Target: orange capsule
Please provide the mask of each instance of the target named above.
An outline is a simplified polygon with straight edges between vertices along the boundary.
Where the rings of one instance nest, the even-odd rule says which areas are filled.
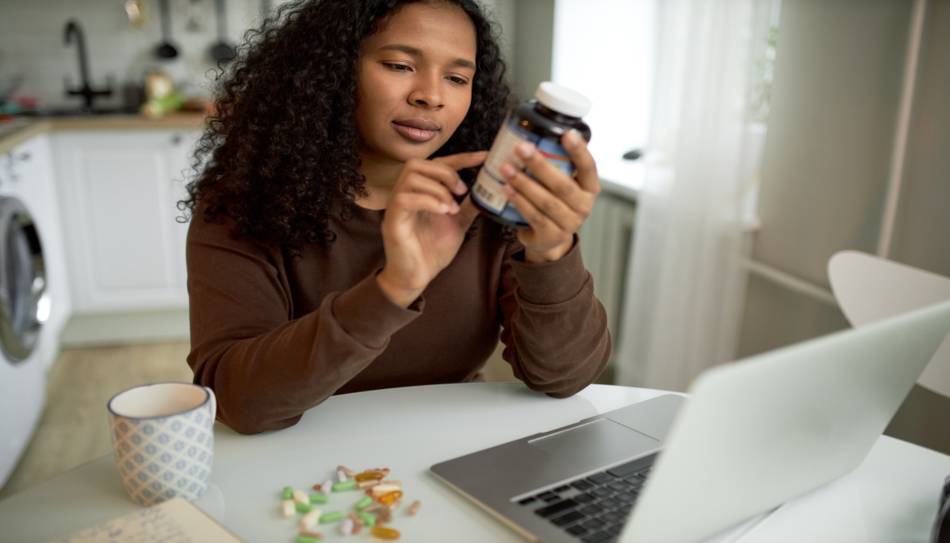
[[[356,514],[352,512],[348,514],[348,518],[352,520],[353,524],[353,535],[359,534],[363,526],[363,522]]]
[[[401,498],[403,494],[401,490],[394,490],[387,493],[378,496],[377,500],[381,503],[387,505],[393,504]]]
[[[387,523],[391,522],[392,518],[392,506],[383,506],[376,512],[377,518],[378,523]]]
[[[390,540],[396,540],[400,538],[400,532],[392,528],[380,526],[375,526],[371,531],[373,536],[381,539]]]
[[[356,482],[361,482],[369,480],[381,480],[386,477],[387,473],[382,470],[367,470],[362,472],[355,475]]]

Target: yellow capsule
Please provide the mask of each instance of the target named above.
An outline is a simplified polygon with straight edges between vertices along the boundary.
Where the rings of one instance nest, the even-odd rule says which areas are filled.
[[[414,515],[417,513],[421,506],[421,501],[417,500],[416,500],[409,506],[408,510],[408,514],[410,515]]]
[[[369,480],[381,480],[386,477],[387,473],[382,470],[367,470],[362,472],[355,475],[356,482],[361,482]]]
[[[400,538],[400,532],[392,528],[385,527],[381,526],[376,526],[372,528],[371,532],[373,536],[381,539],[390,540],[396,540]]]
[[[387,493],[381,495],[377,498],[379,502],[386,505],[390,505],[399,500],[403,495],[402,491],[398,490],[394,490]]]

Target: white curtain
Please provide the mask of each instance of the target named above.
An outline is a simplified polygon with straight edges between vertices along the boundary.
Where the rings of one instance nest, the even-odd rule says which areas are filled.
[[[762,122],[755,122],[757,93],[768,32],[772,0],[662,0],[657,3],[656,69],[644,188],[638,195],[638,208],[617,363],[617,381],[621,384],[684,391],[695,376],[711,365],[733,359],[737,344],[745,290],[743,262],[743,204],[756,171],[764,132]]]

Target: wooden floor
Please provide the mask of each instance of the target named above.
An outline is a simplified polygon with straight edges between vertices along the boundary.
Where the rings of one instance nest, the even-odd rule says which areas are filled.
[[[46,407],[31,442],[11,476],[0,492],[1,499],[72,468],[111,452],[106,403],[114,394],[137,384],[165,381],[191,381],[192,373],[185,361],[189,348],[188,343],[151,344],[73,349],[64,350],[51,368],[48,378]],[[501,381],[514,379],[508,366],[495,355],[484,371],[486,380]]]

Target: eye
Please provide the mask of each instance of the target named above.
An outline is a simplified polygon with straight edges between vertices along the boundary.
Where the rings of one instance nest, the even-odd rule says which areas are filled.
[[[468,80],[458,76],[449,76],[448,79],[454,84],[461,86],[467,85],[468,84]]]
[[[389,69],[395,71],[407,72],[412,70],[411,66],[405,64],[397,63],[382,62],[383,65]]]

